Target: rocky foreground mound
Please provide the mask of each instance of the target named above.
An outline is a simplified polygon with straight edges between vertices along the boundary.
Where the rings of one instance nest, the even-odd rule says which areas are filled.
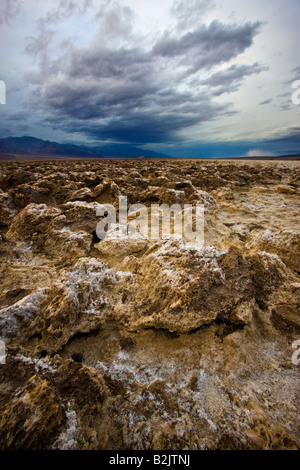
[[[243,162],[119,160],[84,161],[2,163],[0,169],[1,286],[0,299],[0,336],[5,345],[6,358],[0,366],[0,449],[153,449],[157,450],[238,449],[300,449],[299,396],[299,367],[293,344],[300,338],[299,162]],[[109,235],[102,241],[96,236],[97,208],[106,202],[117,207],[120,195],[127,196],[129,204],[205,204],[205,243],[201,249],[171,237],[155,241],[142,235],[119,241]]]

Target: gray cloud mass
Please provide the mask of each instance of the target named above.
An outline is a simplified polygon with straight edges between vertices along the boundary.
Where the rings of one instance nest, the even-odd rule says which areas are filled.
[[[297,49],[298,26],[296,19],[299,8],[299,0],[289,0],[289,10],[283,0],[265,2],[263,9],[261,0],[252,0],[251,4],[237,0],[151,0],[25,0],[0,0],[0,41],[6,46],[0,50],[2,73],[1,78],[7,85],[7,105],[0,107],[2,135],[31,135],[51,140],[84,144],[116,142],[149,148],[166,153],[171,149],[176,153],[178,148],[194,149],[203,142],[260,141],[259,147],[252,144],[250,148],[263,148],[262,139],[273,139],[273,131],[287,135],[286,130],[298,122],[300,108],[292,103],[292,81],[300,79]],[[246,146],[239,151],[247,153]]]
[[[210,70],[234,59],[251,46],[255,37],[260,31],[261,23],[225,24],[218,21],[200,25],[187,32],[178,33],[164,31],[147,47],[139,44],[132,32],[133,12],[127,7],[120,7],[110,3],[95,15],[97,26],[93,37],[87,46],[79,46],[67,41],[53,52],[53,30],[49,28],[53,21],[64,16],[68,10],[70,14],[76,12],[76,4],[62,1],[59,9],[51,12],[38,22],[40,31],[36,38],[28,38],[26,51],[34,57],[39,69],[28,73],[27,78],[34,88],[29,100],[31,105],[45,109],[45,122],[70,132],[77,132],[97,140],[109,140],[138,143],[163,142],[175,141],[184,129],[233,113],[230,103],[220,105],[214,102],[215,96],[236,91],[245,77],[264,70],[258,63],[247,65],[231,65],[227,70],[212,73],[205,79],[200,78]],[[190,2],[174,2],[172,13],[178,15],[178,24],[191,16],[192,11]],[[208,1],[194,2],[199,10],[208,8]],[[85,2],[83,8],[89,8],[89,2]],[[111,38],[112,30],[109,26],[113,22],[113,38]]]
[[[15,1],[9,0],[1,0],[0,5],[0,25],[4,23],[5,23],[9,24],[12,19],[17,15],[20,9],[21,4],[21,0],[13,0]]]

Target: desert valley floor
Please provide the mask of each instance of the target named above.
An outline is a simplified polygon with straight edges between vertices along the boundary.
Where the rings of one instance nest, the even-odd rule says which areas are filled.
[[[299,362],[294,344],[300,339],[300,216],[299,161],[138,160],[76,160],[33,162],[3,162],[0,166],[0,210],[1,240],[0,337],[5,347],[6,358],[0,366],[0,449],[143,449],[166,450],[245,449],[300,449]],[[118,205],[119,195],[127,196],[129,204],[205,204],[205,244],[198,249],[172,237],[155,241],[142,235],[118,240],[108,234],[104,240],[98,239],[96,209],[102,204]]]

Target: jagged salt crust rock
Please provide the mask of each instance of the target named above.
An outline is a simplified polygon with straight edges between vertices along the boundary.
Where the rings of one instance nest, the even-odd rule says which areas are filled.
[[[0,270],[2,277],[0,296],[0,338],[5,347],[5,356],[0,365],[0,449],[115,449],[119,450],[276,449],[300,449],[299,408],[299,366],[291,359],[300,336],[299,306],[300,301],[299,252],[299,162],[189,161],[156,161],[142,160],[58,161],[2,163],[0,175]],[[173,235],[157,240],[140,231],[131,231],[127,238],[114,236],[123,226],[112,226],[102,241],[97,236],[98,210],[103,204],[112,204],[118,213],[118,196],[127,196],[128,204],[142,203],[150,209],[151,204],[204,204],[204,245],[191,244]]]

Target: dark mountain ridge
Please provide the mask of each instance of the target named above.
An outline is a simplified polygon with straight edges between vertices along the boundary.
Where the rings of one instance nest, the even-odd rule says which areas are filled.
[[[30,136],[24,136],[22,137],[11,137],[0,139],[0,159],[3,154],[33,155],[44,156],[59,156],[85,158],[102,158],[111,157],[134,158],[170,158],[169,156],[148,150],[141,149],[125,144],[112,144],[92,147],[75,145],[73,144],[60,144],[56,142],[46,141]]]

